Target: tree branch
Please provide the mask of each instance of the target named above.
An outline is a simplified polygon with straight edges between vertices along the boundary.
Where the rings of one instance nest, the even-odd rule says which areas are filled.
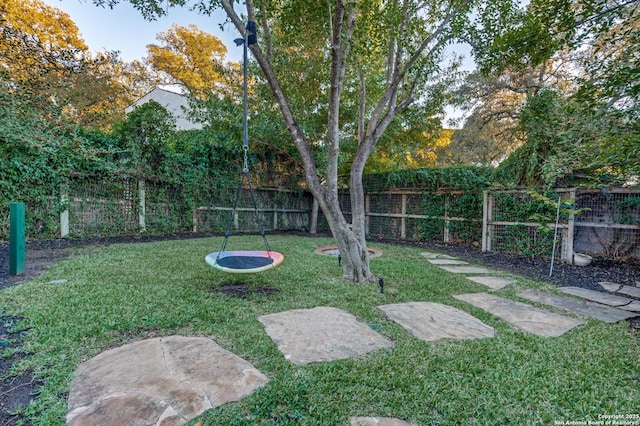
[[[323,203],[322,195],[323,191],[321,186],[313,156],[304,134],[296,121],[287,98],[272,68],[270,63],[260,48],[259,43],[249,45],[249,47],[269,84],[276,99],[290,134],[299,153],[304,166],[306,179],[310,190],[319,202]],[[243,37],[246,30],[245,25],[237,14],[233,9],[231,0],[220,0],[222,6],[231,21]],[[247,9],[255,18],[255,13],[252,0],[247,0]],[[253,18],[250,13],[249,18]]]
[[[328,160],[328,184],[327,188],[329,196],[337,196],[337,183],[339,152],[339,137],[340,133],[339,126],[341,93],[346,70],[346,62],[355,25],[355,5],[338,0],[334,14],[331,41],[331,59],[330,88],[328,108]]]

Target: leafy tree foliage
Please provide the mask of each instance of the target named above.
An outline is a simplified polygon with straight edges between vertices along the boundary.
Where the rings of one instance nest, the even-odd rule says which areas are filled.
[[[51,205],[50,198],[56,199],[60,187],[71,174],[100,173],[108,173],[113,169],[103,160],[109,156],[107,136],[99,137],[64,119],[59,107],[50,101],[49,96],[37,96],[25,97],[12,89],[12,82],[0,78],[0,203],[3,211],[7,211],[9,202],[25,202],[29,206],[27,220],[30,230],[46,226],[36,215],[40,212],[58,209],[58,204]],[[4,231],[7,225],[6,218],[0,217],[0,227]]]
[[[450,145],[454,130],[440,128],[439,124],[434,126],[432,130],[421,130],[422,125],[415,128],[410,128],[403,133],[390,132],[393,136],[389,138],[383,138],[377,146],[375,154],[367,162],[366,174],[405,169],[415,169],[435,166],[442,155],[446,155],[447,149]]]
[[[56,8],[48,6],[37,0],[4,0],[0,6],[0,48],[4,54],[0,57],[0,63],[7,74],[10,80],[18,84],[26,82],[35,82],[39,85],[56,85],[64,71],[78,66],[83,53],[87,51],[87,47],[79,34],[76,26],[67,14]]]
[[[597,2],[593,10],[589,10],[586,4],[582,7],[580,17],[592,35],[583,63],[586,75],[580,82],[580,89],[574,97],[579,109],[577,116],[582,119],[572,124],[571,129],[588,150],[596,154],[596,160],[593,165],[600,171],[628,178],[640,176],[640,85],[638,70],[640,66],[640,2],[635,1],[609,3]]]
[[[464,126],[454,134],[451,145],[438,164],[471,164],[495,166],[505,159],[525,141],[519,123],[521,110],[525,107],[527,100],[545,88],[553,89],[564,96],[572,96],[577,90],[576,73],[580,71],[577,65],[577,53],[566,51],[557,52],[554,58],[534,66],[511,66],[501,71],[488,74],[477,71],[470,73],[455,94],[456,105],[469,113],[464,122]]]
[[[148,52],[147,60],[153,68],[168,76],[164,83],[181,85],[194,97],[204,99],[227,92],[230,85],[234,90],[238,85],[231,82],[239,80],[239,65],[226,62],[227,48],[218,38],[201,30],[195,24],[185,27],[175,24],[168,31],[159,33],[156,37],[161,44],[151,44],[147,46]]]
[[[518,186],[536,187],[543,185],[548,188],[554,185],[558,177],[565,175],[576,167],[579,158],[584,154],[577,146],[573,146],[564,136],[563,125],[567,103],[558,93],[548,89],[544,89],[534,96],[530,98],[522,112],[520,122],[523,132],[526,136],[526,142],[512,154],[509,159],[501,164],[497,171],[498,180],[503,183]]]
[[[10,88],[20,91],[23,96],[49,96],[59,105],[64,107],[62,111],[71,119],[86,126],[107,130],[113,122],[124,117],[124,108],[147,91],[154,80],[140,63],[122,63],[117,52],[102,52],[92,56],[70,17],[59,9],[49,6],[38,0],[6,0],[0,6],[0,50],[4,53],[0,58],[0,66],[5,72],[5,78],[11,82]]]
[[[638,104],[639,82],[636,71],[640,65],[640,5],[638,1],[570,0],[531,1],[526,11],[512,11],[504,21],[511,22],[512,30],[505,24],[501,34],[490,38],[481,39],[482,49],[477,50],[485,70],[501,71],[508,66],[524,70],[527,66],[536,67],[559,62],[568,56],[557,54],[562,48],[572,52],[570,66],[573,73],[568,90],[546,83],[540,86],[556,89],[563,99],[555,98],[548,111],[555,110],[559,118],[555,121],[540,121],[531,128],[532,121],[523,116],[520,128],[534,133],[526,136],[527,144],[538,138],[540,129],[545,126],[557,145],[550,157],[535,155],[531,160],[539,163],[534,169],[546,171],[538,176],[537,183],[548,184],[577,170],[586,170],[593,174],[615,175],[624,180],[638,175],[640,171],[640,129],[637,124],[640,108]],[[514,153],[513,164],[533,147],[529,145]],[[590,153],[579,158],[573,154],[582,152]]]
[[[123,167],[130,170],[140,177],[156,174],[161,167],[168,148],[169,141],[175,133],[175,118],[161,105],[154,101],[149,101],[133,110],[120,125],[116,126],[115,133],[119,137],[121,150],[120,158]]]

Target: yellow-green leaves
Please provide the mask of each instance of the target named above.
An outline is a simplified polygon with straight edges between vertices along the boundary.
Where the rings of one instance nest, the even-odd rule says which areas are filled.
[[[157,70],[168,75],[168,82],[180,84],[187,88],[191,95],[199,98],[206,99],[213,94],[220,93],[228,87],[239,67],[226,63],[227,48],[217,37],[203,31],[193,24],[186,27],[174,24],[169,30],[158,34],[157,38],[160,44],[151,44],[147,46],[149,54],[147,61]]]

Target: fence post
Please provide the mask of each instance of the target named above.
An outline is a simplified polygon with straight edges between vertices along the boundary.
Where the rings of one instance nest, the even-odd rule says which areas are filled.
[[[443,239],[445,243],[449,243],[450,239],[449,226],[450,228],[450,222],[448,214],[448,202],[449,198],[447,194],[445,192],[444,197],[444,224]]]
[[[483,190],[483,207],[482,230],[482,252],[487,252],[491,251],[491,242],[490,240],[491,236],[489,230],[489,220],[491,216],[492,204],[493,198],[489,192],[489,190]]]
[[[60,237],[63,238],[68,237],[70,228],[69,223],[69,190],[67,184],[62,184],[60,187],[60,202],[63,207],[64,205],[64,210],[60,212],[60,218],[59,216],[60,224]]]
[[[273,230],[277,230],[278,228],[278,217],[277,202],[276,204],[274,200],[273,209],[274,209],[273,216]]]
[[[406,194],[402,194],[401,199],[401,227],[400,238],[403,240],[407,239],[406,238],[406,214],[407,208],[406,210],[407,202],[407,196]]]
[[[25,269],[25,203],[10,203],[10,224],[9,247],[9,271],[10,275],[18,275],[24,273]]]
[[[370,210],[370,195],[366,193],[365,198],[365,235],[368,236],[370,232],[370,215],[369,217]]]
[[[141,233],[146,231],[146,199],[145,180],[139,177],[138,182],[138,196],[139,204],[138,209],[139,229]]]
[[[198,212],[197,201],[196,203],[194,199],[194,204],[192,210],[192,232],[197,234],[198,230]]]
[[[569,264],[573,264],[574,256],[573,257],[574,247],[574,241],[575,219],[576,195],[576,189],[572,188],[569,193],[570,200],[570,205],[573,206],[569,213],[566,236],[566,250],[564,254],[565,256],[564,260]]]

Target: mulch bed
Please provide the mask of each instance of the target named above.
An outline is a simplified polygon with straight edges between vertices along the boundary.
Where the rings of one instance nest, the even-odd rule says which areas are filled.
[[[636,260],[624,262],[596,258],[589,266],[581,267],[555,262],[552,276],[549,275],[551,265],[549,260],[499,253],[485,253],[473,248],[430,243],[411,243],[427,250],[438,250],[468,261],[503,271],[560,286],[575,286],[598,291],[604,291],[598,283],[604,281],[627,285],[640,285],[640,262]],[[72,240],[27,241],[26,264],[25,273],[19,276],[9,276],[9,249],[7,243],[0,243],[0,289],[18,284],[23,281],[36,277],[52,263],[71,255],[74,249],[81,247],[93,247],[119,243],[146,242],[173,239],[200,238],[210,235],[190,233],[157,237],[150,236],[138,237],[128,236]],[[14,426],[19,419],[13,414],[17,407],[27,405],[41,384],[28,372],[12,377],[5,377],[19,353],[7,358],[1,356],[9,348],[19,347],[22,334],[27,331],[14,332],[14,325],[20,319],[12,316],[2,316],[2,306],[0,306],[0,426]],[[250,294],[272,294],[272,288],[253,288],[243,283],[235,283],[219,291],[238,297],[246,297]],[[640,319],[629,320],[631,328],[640,336]],[[305,237],[309,234],[298,234]]]

